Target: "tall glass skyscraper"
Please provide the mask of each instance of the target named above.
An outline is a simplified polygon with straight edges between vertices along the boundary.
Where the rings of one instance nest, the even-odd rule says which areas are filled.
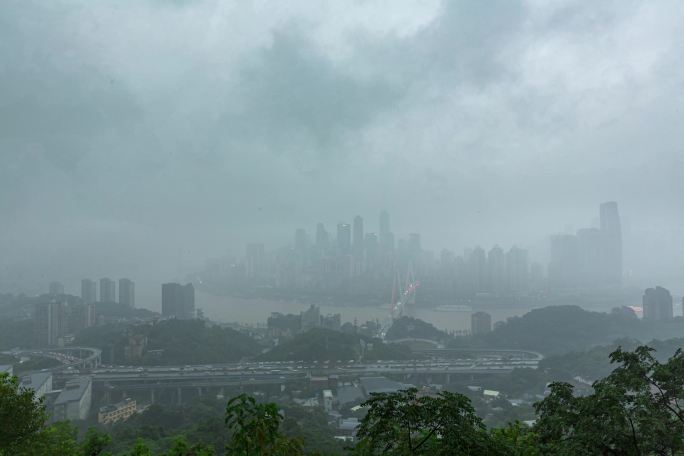
[[[620,217],[618,210],[618,206],[616,202],[607,202],[600,205],[600,228],[603,245],[603,267],[606,283],[613,284],[620,284],[622,281],[623,273],[622,234]]]

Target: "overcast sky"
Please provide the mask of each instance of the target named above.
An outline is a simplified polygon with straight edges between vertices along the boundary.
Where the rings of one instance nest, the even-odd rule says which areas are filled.
[[[627,270],[668,284],[684,276],[684,191],[682,138],[684,130],[684,3],[678,0],[650,2],[612,1],[317,1],[135,0],[108,2],[85,0],[1,0],[0,9],[0,291],[42,291],[53,278],[74,286],[81,277],[130,276],[139,283],[165,281],[198,268],[206,258],[243,252],[245,242],[262,241],[273,248],[291,241],[295,227],[313,229],[322,220],[332,232],[336,223],[364,215],[368,231],[376,231],[378,212],[387,208],[398,237],[417,230],[429,249],[521,245],[542,261],[549,234],[590,226],[598,217],[598,203],[616,199],[627,222]]]

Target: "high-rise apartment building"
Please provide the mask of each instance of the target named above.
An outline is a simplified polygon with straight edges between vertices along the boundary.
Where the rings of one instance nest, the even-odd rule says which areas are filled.
[[[353,224],[353,248],[354,256],[358,258],[362,258],[364,250],[364,222],[361,216],[357,215],[354,219]]]
[[[379,237],[380,247],[383,252],[389,252],[394,250],[395,239],[390,227],[390,218],[388,212],[382,211],[380,214],[379,222],[380,228]]]
[[[94,327],[97,323],[97,316],[96,312],[95,303],[89,303],[85,304],[85,327]]]
[[[470,287],[470,291],[478,293],[487,291],[486,283],[487,273],[486,255],[484,250],[478,245],[470,254],[468,258],[468,280]]]
[[[578,230],[576,235],[559,235],[551,237],[551,258],[548,274],[550,286],[560,288],[590,288],[619,285],[622,281],[623,268],[621,223],[616,201],[600,204],[600,228],[587,228]]]
[[[295,231],[295,251],[301,254],[305,253],[307,249],[307,238],[306,231],[302,228],[300,228]]]
[[[551,237],[550,247],[550,261],[548,269],[548,274],[549,284],[555,288],[571,288],[577,286],[578,282],[579,266],[579,254],[577,237],[573,235],[556,235]]]
[[[504,251],[497,245],[492,248],[488,253],[487,258],[487,269],[488,289],[493,293],[501,294],[507,288],[506,283],[506,264]]]
[[[89,304],[97,302],[97,285],[95,281],[90,279],[82,279],[81,284],[81,297],[84,304]]]
[[[179,319],[191,319],[195,317],[195,303],[194,288],[192,284],[181,285],[177,283],[166,283],[162,285],[162,316],[167,317],[175,317]]]
[[[250,279],[263,278],[266,269],[265,260],[264,245],[259,243],[255,243],[253,244],[248,244],[246,248],[245,271],[246,277]]]
[[[352,238],[351,233],[351,226],[346,223],[338,223],[337,228],[337,246],[341,253],[351,253],[351,242]]]
[[[132,280],[125,278],[119,279],[119,303],[124,306],[131,308],[135,308],[135,284]]]
[[[113,279],[107,278],[100,278],[100,302],[116,302],[116,284]]]
[[[662,287],[658,286],[655,288],[646,289],[642,299],[643,317],[646,320],[657,320],[655,321],[669,320],[673,318],[673,299],[669,291]]]
[[[316,229],[316,248],[320,250],[324,250],[328,249],[329,245],[329,237],[328,233],[325,228],[324,224],[319,222]]]
[[[616,202],[607,202],[600,205],[600,230],[603,237],[604,270],[606,283],[611,284],[620,284],[622,281],[623,270],[622,235],[621,222],[618,210],[618,206]]]
[[[512,247],[506,254],[506,264],[507,286],[509,291],[514,293],[527,291],[529,283],[529,275],[528,254],[527,250],[516,247]]]
[[[368,271],[375,272],[379,266],[379,245],[378,238],[377,234],[373,233],[366,233],[364,241],[364,248],[366,255],[366,270]]]
[[[476,335],[485,334],[491,332],[492,328],[492,319],[490,314],[485,312],[476,312],[471,315],[471,334]]]
[[[50,347],[58,345],[59,338],[66,333],[67,325],[65,304],[62,300],[51,299],[51,300],[38,303],[35,307],[34,312],[34,335],[36,343],[39,347]]]
[[[604,241],[604,237],[600,229],[592,228],[586,228],[577,231],[577,266],[576,277],[578,282],[584,286],[593,287],[605,283]]]

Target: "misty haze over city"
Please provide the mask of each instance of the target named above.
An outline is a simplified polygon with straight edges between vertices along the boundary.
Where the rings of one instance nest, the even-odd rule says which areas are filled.
[[[458,251],[475,245],[529,248],[532,259],[548,262],[548,236],[597,224],[599,202],[618,200],[624,221],[625,269],[640,287],[654,281],[681,289],[684,249],[681,211],[684,186],[678,172],[683,161],[678,138],[681,114],[684,43],[674,31],[684,15],[678,2],[653,4],[512,3],[388,2],[253,4],[207,1],[151,1],[93,5],[74,1],[39,2],[11,1],[1,5],[2,101],[0,132],[1,287],[4,291],[39,293],[50,279],[62,281],[75,291],[81,276],[134,276],[149,299],[158,299],[158,288],[142,284],[183,277],[200,269],[207,258],[244,254],[245,243],[262,241],[269,250],[291,243],[295,228],[304,227],[312,234],[319,220],[331,228],[362,214],[368,231],[377,231],[377,217],[384,208],[391,213],[396,234],[421,233],[424,247],[438,253],[443,247]]]
[[[681,1],[459,0],[236,1],[232,0],[0,0],[0,456],[63,456],[380,455],[684,455],[684,153],[681,140],[684,109],[684,5]]]

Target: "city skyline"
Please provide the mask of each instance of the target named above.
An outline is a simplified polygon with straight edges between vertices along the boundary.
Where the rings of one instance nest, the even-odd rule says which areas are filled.
[[[390,16],[379,3],[352,4],[343,9],[296,7],[267,9],[245,3],[229,13],[205,0],[164,4],[145,0],[133,9],[105,5],[47,9],[30,0],[2,5],[6,59],[15,62],[2,77],[8,100],[0,114],[2,159],[0,186],[2,229],[0,240],[0,290],[37,292],[39,282],[77,280],[86,269],[96,276],[130,274],[153,282],[182,277],[221,249],[242,252],[245,244],[257,240],[280,245],[302,221],[338,223],[339,214],[373,216],[381,207],[393,214],[394,232],[421,232],[423,247],[512,244],[543,250],[547,233],[564,231],[564,225],[591,226],[594,202],[616,200],[630,221],[625,237],[631,247],[624,257],[635,276],[680,287],[684,267],[683,190],[678,133],[682,43],[675,39],[682,14],[680,8],[634,3],[617,8],[584,4],[535,6],[522,1],[502,8],[434,2],[397,4]],[[171,29],[189,31],[167,43],[146,39]],[[73,24],[98,23],[89,37],[74,33]],[[485,32],[472,24],[497,23]],[[666,261],[653,251],[672,251]],[[120,34],[120,24],[128,24],[130,33]]]
[[[419,233],[396,234],[392,231],[388,211],[382,210],[376,213],[376,217],[363,217],[359,215],[344,217],[337,217],[338,222],[335,227],[319,221],[312,224],[309,228],[296,228],[289,243],[279,246],[275,245],[268,247],[263,243],[252,243],[247,245],[247,250],[259,248],[258,261],[263,264],[255,266],[263,271],[257,274],[264,274],[265,261],[284,247],[292,248],[296,251],[309,246],[314,246],[321,242],[330,247],[335,247],[354,258],[365,257],[365,252],[376,247],[382,251],[383,242],[395,243],[398,248],[403,243],[418,242],[419,251],[429,255],[432,261],[444,261],[445,255],[467,260],[473,249],[483,248],[487,252],[500,247],[520,249],[522,244],[514,243],[509,246],[499,242],[488,245],[476,244],[457,249],[442,248],[437,250],[421,249],[422,237]],[[592,228],[580,228],[572,234],[564,235],[550,235],[546,237],[549,252],[547,262],[531,254],[531,249],[523,248],[526,258],[526,280],[541,284],[540,278],[548,279],[551,288],[559,288],[560,282],[553,280],[549,273],[553,260],[554,239],[562,238],[569,239],[577,238],[591,247],[593,233],[600,233],[602,224],[616,226],[618,237],[619,268],[618,275],[624,278],[628,286],[647,286],[651,283],[647,277],[636,281],[630,274],[631,270],[623,265],[622,250],[629,250],[629,245],[622,246],[623,229],[619,225],[625,225],[614,201],[599,204],[599,217],[593,217],[591,221]],[[151,293],[153,282],[147,281],[142,284],[144,300],[148,302],[155,302],[159,300],[155,293]],[[175,280],[181,281],[199,271],[200,267],[181,276],[176,276]],[[349,267],[358,269],[353,275],[358,275],[361,269],[367,267],[357,262]],[[343,247],[339,243],[340,229],[343,236]],[[660,280],[659,284],[671,287],[669,283]],[[49,286],[64,286],[56,281]],[[240,261],[241,255],[237,254],[234,258]],[[586,268],[585,273],[593,274],[590,269]],[[249,267],[249,253],[245,258]],[[586,285],[595,286],[588,282],[584,281]],[[626,268],[623,277],[621,269]],[[162,282],[173,276],[159,280]],[[494,291],[502,288],[494,286]],[[602,263],[596,262],[595,268]],[[362,240],[359,245],[357,238]],[[572,230],[566,226],[566,231]],[[365,263],[367,259],[359,260]],[[619,282],[612,279],[612,283]],[[491,264],[486,267],[491,269]],[[113,300],[118,302],[118,297]],[[213,260],[209,258],[204,261]]]
[[[0,0],[0,417],[13,417],[9,432],[0,432],[0,454],[335,454],[638,454],[684,453],[684,418],[676,403],[684,396],[684,167],[680,130],[684,99],[684,3],[680,1],[400,0],[247,2],[215,0]],[[254,429],[269,431],[254,440]]]

